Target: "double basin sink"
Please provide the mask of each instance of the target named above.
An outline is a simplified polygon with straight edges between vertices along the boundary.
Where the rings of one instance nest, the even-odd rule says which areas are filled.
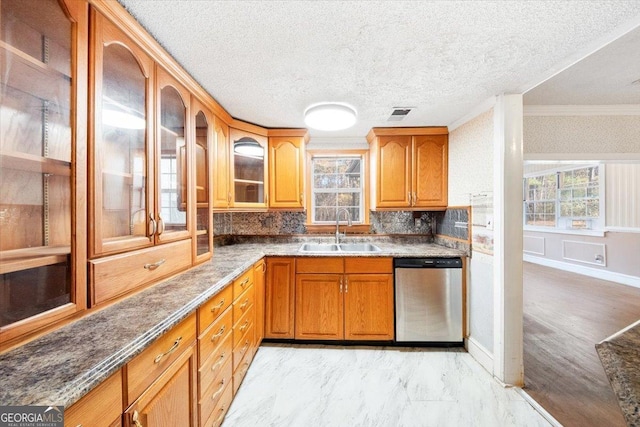
[[[332,243],[304,243],[299,250],[300,252],[315,253],[370,253],[381,252],[381,249],[376,245],[369,243],[342,243],[338,244]]]

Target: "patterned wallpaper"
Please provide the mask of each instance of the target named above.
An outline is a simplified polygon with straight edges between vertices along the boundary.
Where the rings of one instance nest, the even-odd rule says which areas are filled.
[[[523,153],[640,153],[640,117],[636,116],[525,116],[523,132],[524,140]]]
[[[470,202],[470,195],[493,190],[493,108],[472,120],[453,130],[449,135],[449,206],[468,206]]]

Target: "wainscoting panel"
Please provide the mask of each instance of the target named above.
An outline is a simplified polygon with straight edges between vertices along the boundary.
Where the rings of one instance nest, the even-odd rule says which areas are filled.
[[[525,253],[529,253],[542,256],[545,256],[545,237],[530,236],[524,235],[523,238],[523,250]]]
[[[592,243],[579,241],[563,240],[562,243],[562,258],[568,260],[588,264],[603,266],[603,267],[607,265],[606,260],[606,245],[599,243]]]

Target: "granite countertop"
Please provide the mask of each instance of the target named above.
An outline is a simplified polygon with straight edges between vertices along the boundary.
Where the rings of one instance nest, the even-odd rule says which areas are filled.
[[[409,242],[395,239],[377,240],[367,239],[381,246],[382,252],[358,254],[299,253],[300,242],[263,241],[216,247],[212,260],[144,290],[114,304],[93,312],[76,321],[17,348],[0,355],[0,402],[4,405],[43,405],[70,406],[141,352],[160,336],[189,315],[210,298],[218,293],[264,256],[380,256],[403,257],[447,257],[466,256],[467,252],[434,244]]]
[[[629,427],[640,427],[640,320],[635,323],[597,344],[596,349],[613,390],[617,397],[622,412]]]

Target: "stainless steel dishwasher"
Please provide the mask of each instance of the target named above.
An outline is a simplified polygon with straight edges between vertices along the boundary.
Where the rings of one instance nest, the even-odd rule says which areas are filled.
[[[394,260],[395,290],[395,310],[396,342],[415,343],[463,343],[462,331],[463,310],[462,303],[462,260],[458,258],[399,258]]]

